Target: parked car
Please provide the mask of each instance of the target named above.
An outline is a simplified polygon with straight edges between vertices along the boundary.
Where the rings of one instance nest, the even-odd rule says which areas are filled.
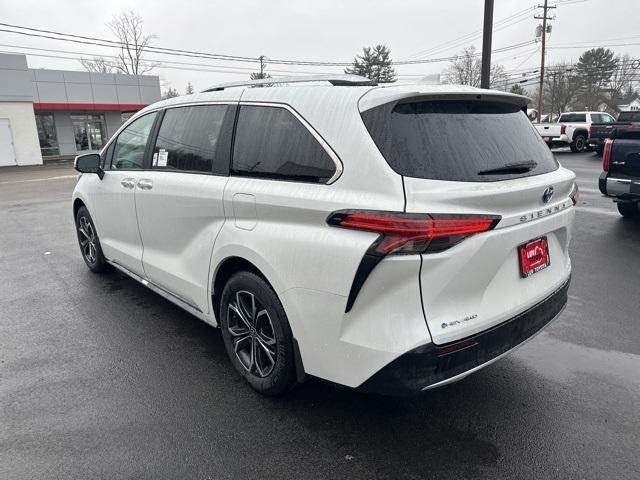
[[[78,156],[75,167],[82,173],[73,194],[73,212],[85,264],[96,273],[111,265],[212,325],[219,326],[232,365],[254,389],[265,394],[281,394],[308,375],[362,391],[398,393],[417,392],[456,381],[501,357],[532,337],[557,316],[566,303],[571,270],[568,253],[577,191],[574,173],[560,166],[532,127],[523,110],[528,98],[506,93],[451,85],[376,85],[361,77],[324,77],[322,86],[297,79],[218,85],[202,93],[161,101],[140,111],[119,130],[100,154]],[[259,85],[294,81],[303,83],[275,88],[249,88]]]
[[[536,129],[550,148],[563,147],[569,146],[572,152],[583,152],[587,147],[587,142],[589,135],[589,128],[592,123],[596,122],[601,123],[608,119],[612,122],[615,120],[609,114],[602,112],[568,112],[562,114],[559,118],[557,123],[546,123],[534,124]]]
[[[605,140],[603,155],[603,171],[599,178],[599,190],[605,195],[613,198],[621,215],[628,218],[640,219],[640,126],[636,125],[632,127],[617,127],[610,132],[610,137]]]
[[[605,139],[609,138],[611,132],[614,128],[625,127],[632,127],[635,125],[640,125],[640,111],[628,111],[626,112],[620,112],[616,120],[615,121],[609,116],[604,117],[602,122],[596,123],[592,123],[590,127],[588,143],[590,147],[594,148],[599,155],[603,153]]]

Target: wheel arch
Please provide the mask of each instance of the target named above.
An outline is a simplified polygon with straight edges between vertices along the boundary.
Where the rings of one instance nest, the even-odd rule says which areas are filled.
[[[235,255],[224,258],[217,266],[212,277],[211,289],[213,313],[217,319],[219,317],[220,299],[224,287],[232,275],[240,271],[249,271],[261,277],[273,290],[277,292],[273,285],[259,267],[249,260],[242,256]]]
[[[80,198],[78,197],[73,200],[73,212],[74,220],[79,210],[83,205],[86,209],[86,203]]]

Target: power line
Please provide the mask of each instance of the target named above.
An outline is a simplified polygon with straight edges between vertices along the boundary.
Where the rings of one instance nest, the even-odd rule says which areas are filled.
[[[36,33],[24,32],[0,28],[0,32],[3,32],[47,39],[119,49],[124,46],[120,42],[76,35],[71,38],[62,38],[62,36],[72,36],[69,34],[27,27],[15,26],[10,24],[0,23],[0,26],[6,26],[40,32]],[[258,63],[259,57],[239,57],[186,50],[171,49],[148,46],[141,50],[148,53],[199,58],[207,58],[219,60],[249,63]],[[309,66],[335,66],[339,67],[350,66],[351,62],[326,62],[287,60],[267,58],[270,64]],[[412,60],[393,62],[394,65],[414,65],[454,60],[458,56],[450,56],[441,58]],[[494,50],[493,53],[499,53],[535,43],[536,42],[532,40],[511,45]]]

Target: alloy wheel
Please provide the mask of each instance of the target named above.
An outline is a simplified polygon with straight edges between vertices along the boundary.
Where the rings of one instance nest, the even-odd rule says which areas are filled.
[[[247,372],[262,378],[267,377],[275,367],[277,355],[277,345],[275,331],[269,314],[254,294],[248,291],[243,290],[236,292],[234,300],[229,303],[227,312],[228,322],[227,329],[231,337],[236,358]]]
[[[96,262],[97,256],[96,235],[91,223],[86,216],[82,216],[79,220],[78,230],[80,234],[80,246],[84,256],[87,261],[92,264]]]

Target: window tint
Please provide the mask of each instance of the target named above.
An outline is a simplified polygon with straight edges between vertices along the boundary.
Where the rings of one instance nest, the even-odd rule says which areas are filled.
[[[115,142],[112,142],[107,148],[103,155],[101,156],[100,165],[101,168],[104,169],[106,164],[107,168],[111,165],[111,160],[112,156],[115,146]]]
[[[640,122],[640,112],[629,111],[627,112],[621,112],[618,117],[617,120],[619,122]]]
[[[591,114],[591,122],[594,123],[601,123],[603,122],[603,118],[604,116],[600,114]]]
[[[284,108],[272,107],[241,106],[238,118],[233,157],[233,172],[242,175],[298,181],[325,183],[334,175],[336,168],[333,160],[304,125],[290,112]]]
[[[220,137],[224,118],[228,108],[226,105],[205,105],[199,106],[172,108],[166,110],[157,138],[153,158],[153,169],[177,170],[181,171],[226,173],[228,169],[228,157],[226,157],[226,165],[219,165],[214,168],[214,160]]]
[[[123,130],[119,135],[115,143],[114,152],[111,164],[111,169],[121,169],[125,170],[140,169],[143,167],[144,155],[148,137],[154,122],[157,112],[153,112],[137,119]]]
[[[566,122],[567,123],[585,123],[586,121],[586,115],[584,114],[564,114],[559,117],[558,123]]]
[[[361,113],[363,120],[370,134],[390,166],[399,174],[411,177],[439,180],[487,182],[541,174],[556,170],[558,165],[550,151],[525,114],[515,105],[497,102],[453,100],[449,101],[419,101],[396,104],[386,104]],[[514,164],[528,164],[533,167],[527,171],[504,172],[505,168]],[[491,174],[487,173],[496,169],[503,169]]]
[[[601,114],[601,122],[606,123],[614,123],[615,120],[610,115],[606,114]]]

